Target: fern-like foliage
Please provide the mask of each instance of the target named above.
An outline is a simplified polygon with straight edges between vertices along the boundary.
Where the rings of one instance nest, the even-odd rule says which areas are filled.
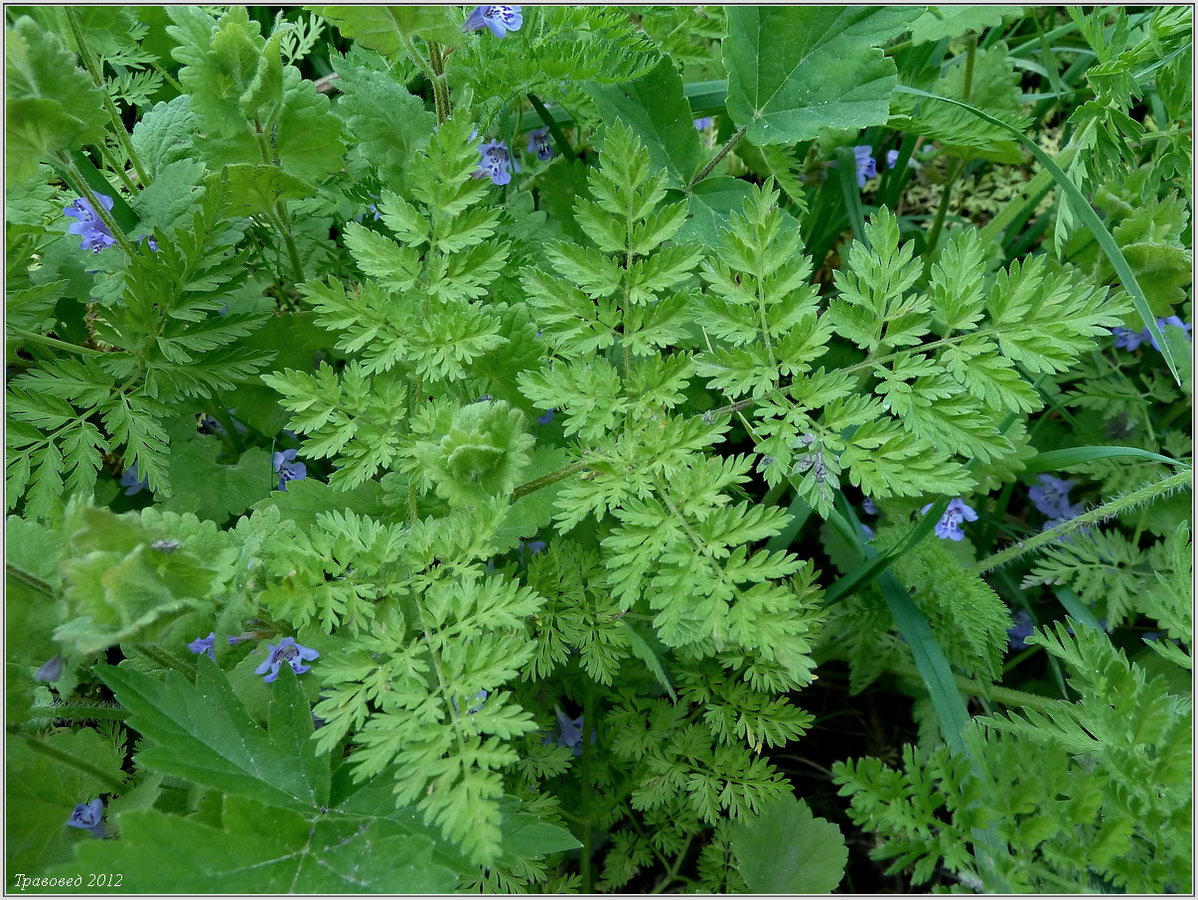
[[[1067,585],[1113,628],[1134,619],[1137,613],[1149,613],[1145,600],[1149,595],[1157,596],[1163,581],[1166,585],[1179,578],[1185,578],[1188,565],[1179,555],[1178,541],[1184,546],[1189,535],[1178,531],[1167,540],[1155,543],[1146,554],[1131,537],[1117,530],[1108,528],[1091,528],[1072,533],[1064,540],[1047,548],[1024,580],[1024,586],[1045,585]],[[1180,623],[1170,614],[1176,628]]]
[[[1039,409],[1043,402],[1027,379],[1064,370],[1115,322],[1116,306],[1087,281],[1069,271],[1050,272],[1040,258],[1016,264],[988,279],[982,245],[973,231],[956,235],[932,270],[926,289],[919,289],[920,267],[909,244],[900,245],[896,219],[884,209],[868,223],[863,239],[850,247],[847,266],[836,273],[837,292],[822,311],[803,282],[807,264],[796,259],[799,239],[776,208],[776,194],[750,199],[734,219],[720,251],[721,265],[708,275],[714,296],[704,314],[713,351],[698,362],[710,385],[756,409],[752,428],[760,456],[759,467],[771,485],[794,477],[801,495],[821,514],[827,514],[843,477],[872,497],[911,497],[927,493],[966,494],[978,481],[966,466],[1010,457],[1026,439],[1021,426],[1003,422]],[[832,334],[847,339],[867,354],[860,362],[838,368],[819,365]]]
[[[1028,638],[1065,663],[1080,699],[1075,702],[1047,700],[1004,715],[983,719],[967,731],[968,755],[954,756],[943,746],[928,754],[906,747],[902,771],[870,758],[836,765],[841,792],[851,797],[850,817],[859,824],[882,834],[883,842],[873,855],[891,861],[890,872],[913,867],[913,881],[925,884],[942,865],[970,889],[1027,892],[1188,892],[1191,888],[1191,797],[1187,785],[1191,764],[1192,702],[1169,691],[1164,680],[1131,663],[1097,630],[1068,621]]]
[[[157,231],[156,250],[146,241],[137,247],[124,274],[119,302],[95,308],[92,329],[101,351],[85,351],[80,359],[55,359],[12,380],[8,391],[11,420],[7,444],[15,464],[8,471],[8,502],[11,509],[25,496],[25,515],[36,519],[60,512],[64,490],[86,496],[93,488],[105,452],[119,453],[126,467],[137,466],[138,474],[164,499],[172,493],[167,474],[168,441],[164,424],[178,401],[205,399],[251,377],[270,361],[271,354],[245,347],[241,341],[259,328],[269,316],[255,312],[220,313],[229,295],[246,279],[241,257],[234,248],[241,232],[223,217],[219,191],[206,196],[187,229],[172,236]]]
[[[495,312],[503,309],[481,303],[507,258],[508,243],[493,239],[500,212],[486,203],[487,182],[473,177],[478,160],[466,122],[450,121],[443,126],[412,168],[410,200],[385,190],[379,205],[382,221],[393,237],[352,222],[347,225],[346,243],[367,280],[351,287],[337,282],[309,282],[300,287],[317,312],[316,322],[337,335],[336,346],[354,357],[339,375],[326,365],[314,374],[289,369],[263,378],[283,395],[283,405],[293,413],[292,427],[309,435],[303,452],[314,458],[332,458],[339,467],[332,480],[339,485],[354,487],[404,459],[429,458],[429,451],[402,437],[405,422],[418,410],[417,398],[446,393],[463,400],[467,392],[450,388],[478,375],[473,365],[510,342],[502,333],[504,322]],[[422,418],[421,435],[446,434],[454,428],[452,411]],[[516,436],[497,418],[487,446],[504,448]]]

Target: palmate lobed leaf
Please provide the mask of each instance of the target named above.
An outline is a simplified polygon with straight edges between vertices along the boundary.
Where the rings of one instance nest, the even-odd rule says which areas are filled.
[[[329,758],[316,756],[308,742],[313,730],[310,709],[293,674],[286,665],[272,688],[269,730],[254,721],[216,664],[202,654],[197,659],[196,683],[190,684],[176,671],[161,679],[116,667],[103,666],[96,671],[131,714],[129,724],[152,741],[136,757],[141,765],[167,774],[188,778],[214,789],[245,796],[261,803],[306,812],[327,805],[329,797]]]
[[[735,122],[746,129],[749,140],[759,145],[814,139],[822,128],[859,128],[884,122],[889,114],[889,97],[897,82],[895,65],[877,47],[902,33],[921,10],[914,7],[785,7],[742,6],[728,8],[728,36],[724,45],[724,59],[729,75],[727,107]]]

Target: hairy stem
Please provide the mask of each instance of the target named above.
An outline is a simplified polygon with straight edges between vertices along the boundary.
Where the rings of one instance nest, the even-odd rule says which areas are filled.
[[[959,176],[965,169],[968,157],[964,157],[956,161],[945,183],[943,193],[928,240],[925,264],[925,276],[930,269],[943,228],[950,202],[954,185]],[[977,50],[977,35],[974,31],[970,36],[967,51],[965,77],[963,89],[963,101],[968,102],[971,94],[975,59]]]
[[[37,342],[67,352],[77,353],[85,355],[101,355],[101,351],[65,342],[58,339],[17,328],[9,327],[8,332],[10,339],[17,339]]]
[[[139,183],[144,187],[149,180],[132,144],[131,140],[118,111],[107,90],[98,64],[87,45],[76,13],[73,7],[67,6],[64,9],[74,37],[80,57],[95,85],[102,94],[104,106],[111,120],[118,139],[121,143],[138,177]]]
[[[513,502],[527,495],[580,472],[587,468],[586,453],[582,458],[568,466],[518,486],[513,492],[512,497]]]
[[[1054,707],[1062,701],[1013,689],[988,684],[955,674],[954,679],[958,688],[967,694],[995,701],[1007,706],[1018,706],[1044,709]],[[897,663],[886,667],[894,674],[916,679],[923,679],[915,665]]]
[[[48,719],[77,721],[98,720],[126,720],[131,713],[123,707],[95,704],[69,703],[46,706],[36,706],[32,708],[32,712],[35,716]]]
[[[434,102],[439,123],[443,123],[448,117],[448,110],[443,106],[439,76],[434,70],[429,62],[418,50],[413,40],[395,19],[396,32],[405,49],[413,61],[421,70],[432,86],[434,97]],[[392,10],[391,14],[394,20],[395,15]]]
[[[700,182],[705,179],[743,136],[746,131],[747,126],[739,128],[720,149],[708,164],[687,185],[688,189],[693,187]]]
[[[969,574],[980,574],[1003,565],[1010,561],[1054,542],[1073,531],[1093,525],[1117,515],[1126,510],[1191,485],[1192,481],[1192,470],[1187,469],[1156,482],[1125,494],[1057,526],[1011,546],[978,562],[966,570]]]
[[[83,773],[105,785],[107,791],[113,793],[121,793],[124,789],[122,781],[90,763],[70,753],[64,751],[37,737],[27,734],[21,734],[30,748],[40,754],[79,771]]]
[[[72,189],[87,201],[108,230],[112,237],[127,255],[132,256],[135,252],[135,248],[109,211],[105,208],[72,161],[66,154],[62,154],[58,160],[62,172],[67,179]]]

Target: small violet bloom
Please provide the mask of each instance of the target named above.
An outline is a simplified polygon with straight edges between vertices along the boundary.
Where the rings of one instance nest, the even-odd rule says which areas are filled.
[[[81,249],[97,253],[108,247],[115,245],[116,241],[106,225],[88,200],[83,198],[79,198],[64,208],[64,215],[77,220],[67,228],[67,233],[78,235],[82,238]],[[103,207],[110,211],[114,204],[113,198],[104,194],[95,194]]]
[[[976,521],[978,517],[976,512],[959,498],[955,498],[949,502],[944,514],[935,527],[935,532],[939,538],[961,541],[965,536],[961,528],[962,521]],[[927,504],[921,510],[921,514],[926,514],[933,504]]]
[[[878,515],[879,511],[876,505],[872,499],[868,497],[864,497],[862,503],[862,508],[865,513],[872,516]]]
[[[544,161],[551,159],[554,155],[554,149],[548,138],[549,130],[546,126],[545,128],[534,129],[530,134],[527,148],[529,153],[535,154],[539,160]]]
[[[878,173],[876,161],[871,154],[873,149],[866,145],[857,145],[853,149],[856,160],[856,169],[857,181],[859,188],[863,188],[868,180],[876,177]]]
[[[546,425],[552,422],[555,419],[556,407],[543,413],[537,420],[538,424],[542,425]]]
[[[297,644],[294,638],[287,637],[282,639],[278,645],[268,645],[268,654],[266,660],[255,670],[256,674],[265,675],[264,682],[271,683],[277,679],[282,663],[288,663],[297,676],[309,671],[310,667],[302,662],[316,660],[320,655],[318,651]]]
[[[65,659],[60,655],[56,654],[38,668],[34,675],[34,680],[38,682],[49,683],[54,683],[61,677],[65,663]]]
[[[1028,492],[1029,498],[1039,512],[1050,517],[1056,517],[1063,516],[1072,509],[1068,494],[1075,482],[1071,480],[1060,479],[1048,474],[1040,474],[1038,478],[1039,484],[1031,487]]]
[[[556,713],[558,724],[558,736],[555,742],[560,746],[570,749],[575,757],[581,756],[582,749],[584,718],[581,714],[577,719],[572,719],[558,709]]]
[[[1114,346],[1119,349],[1123,349],[1129,351],[1134,351],[1149,337],[1147,329],[1140,331],[1134,331],[1120,327],[1115,327],[1111,329],[1112,334],[1115,338]]]
[[[704,131],[711,128],[713,125],[713,117],[708,116],[694,119],[693,123],[696,130],[700,131]]]
[[[477,7],[471,12],[463,26],[463,31],[470,32],[478,31],[485,27],[497,38],[503,39],[507,33],[518,31],[523,26],[522,11],[521,6],[503,5],[488,5]]]
[[[135,463],[126,469],[122,475],[120,482],[122,486],[126,487],[124,494],[128,496],[134,495],[148,488],[148,479],[142,478],[139,474]]]
[[[99,797],[86,804],[82,803],[77,805],[66,824],[71,827],[89,830],[96,838],[103,838],[105,834],[105,827],[102,820],[104,809],[104,803]]]
[[[286,484],[291,480],[306,480],[306,465],[301,462],[293,462],[297,453],[296,448],[273,453],[273,463],[274,471],[279,474],[278,490],[283,491],[287,490]]]
[[[521,172],[520,164],[512,158],[507,146],[503,141],[489,141],[479,146],[480,158],[479,168],[473,176],[478,178],[489,177],[494,185],[504,186],[510,183],[513,171]]]
[[[899,153],[898,149],[893,149],[886,152],[886,164],[888,169],[893,169],[897,164]]]
[[[211,632],[207,637],[202,638],[198,638],[188,644],[188,649],[193,653],[197,655],[207,653],[212,660],[215,661],[214,649],[215,633]],[[242,639],[234,636],[227,636],[227,642],[231,646],[239,642]]]
[[[1026,638],[1032,634],[1034,627],[1030,614],[1024,609],[1019,609],[1012,616],[1014,624],[1007,630],[1010,648],[1014,650],[1023,650],[1027,648]]]

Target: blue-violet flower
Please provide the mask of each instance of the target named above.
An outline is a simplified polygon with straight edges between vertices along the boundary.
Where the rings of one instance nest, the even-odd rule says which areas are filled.
[[[961,541],[965,536],[961,528],[962,521],[976,521],[978,517],[976,512],[960,498],[955,498],[949,502],[944,514],[935,527],[935,532],[939,538]],[[933,504],[927,504],[921,510],[921,514],[926,514]]]
[[[295,673],[299,675],[309,671],[310,667],[302,662],[316,660],[320,655],[318,651],[297,644],[293,637],[284,637],[277,646],[268,644],[268,654],[266,660],[255,670],[256,674],[265,675],[264,682],[271,683],[277,679],[280,668],[284,662],[289,664]]]
[[[97,838],[103,838],[105,834],[105,827],[102,820],[104,808],[104,802],[99,798],[95,798],[88,804],[83,803],[77,804],[71,816],[66,823],[68,826],[88,830]]]
[[[1039,512],[1051,518],[1061,516],[1072,509],[1068,494],[1076,481],[1060,479],[1048,474],[1040,474],[1038,478],[1039,484],[1032,486],[1028,493],[1029,498]]]
[[[556,743],[560,746],[570,749],[575,757],[581,756],[582,748],[584,721],[584,716],[580,715],[577,719],[572,719],[561,711],[557,710],[556,715],[558,723],[558,735]]]
[[[872,155],[872,147],[865,145],[858,145],[853,148],[856,164],[857,181],[859,188],[864,188],[867,181],[878,174],[876,162]]]
[[[551,159],[554,155],[554,147],[548,139],[549,129],[546,127],[537,129],[530,132],[527,151],[536,155],[539,160],[544,161]]]
[[[473,177],[489,177],[495,185],[503,186],[510,183],[513,171],[521,172],[520,164],[512,158],[507,146],[503,141],[489,141],[479,146],[480,158],[479,168]]]
[[[278,490],[283,491],[287,490],[286,484],[291,480],[306,480],[306,465],[302,462],[294,462],[297,452],[296,448],[273,453],[273,463],[274,471],[279,474]]]
[[[67,228],[67,233],[78,235],[82,238],[81,249],[97,253],[108,247],[115,245],[116,241],[106,225],[86,198],[78,198],[73,202],[64,208],[64,215],[77,220]],[[95,194],[103,207],[109,211],[113,208],[114,202],[113,197],[103,194]]]
[[[543,413],[537,420],[538,424],[542,425],[546,425],[552,422],[555,419],[556,407]]]
[[[62,676],[65,660],[60,654],[56,654],[38,668],[34,676],[35,681],[46,683],[54,683]]]
[[[215,637],[215,632],[210,632],[209,636],[202,638],[198,638],[188,644],[188,649],[193,653],[197,655],[207,653],[212,660],[215,661],[214,647]],[[234,645],[242,639],[231,635],[227,637],[227,641],[230,646]]]
[[[1166,318],[1157,318],[1157,324],[1163,335],[1164,330],[1168,327],[1174,327],[1181,328],[1185,333],[1187,338],[1192,341],[1192,337],[1191,333],[1192,325],[1184,322],[1178,316],[1174,315]],[[1156,340],[1146,327],[1143,333],[1151,343],[1154,349],[1159,351],[1160,348]]]
[[[1119,327],[1114,327],[1110,329],[1115,339],[1114,344],[1115,348],[1133,351],[1137,349],[1149,336],[1147,329],[1136,331]]]
[[[1034,627],[1031,617],[1027,610],[1021,608],[1014,613],[1012,617],[1014,624],[1007,630],[1010,648],[1016,650],[1023,650],[1027,648],[1026,638],[1033,633]]]
[[[127,496],[134,495],[148,488],[148,479],[142,478],[139,474],[136,464],[133,464],[126,469],[122,475],[120,483],[127,489],[123,492]]]
[[[504,5],[487,5],[477,7],[471,12],[463,26],[463,30],[467,32],[478,31],[485,27],[497,38],[503,39],[507,32],[519,31],[522,26],[522,10],[520,6]]]
[[[694,119],[693,124],[696,130],[701,131],[707,130],[713,126],[713,117],[707,116]]]

